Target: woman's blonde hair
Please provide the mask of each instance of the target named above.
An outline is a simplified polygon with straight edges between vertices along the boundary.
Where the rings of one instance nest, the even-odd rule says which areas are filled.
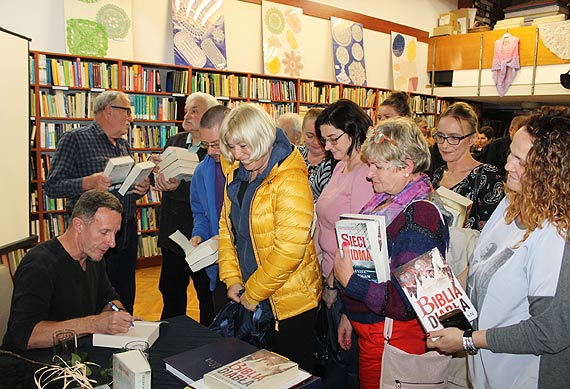
[[[429,168],[431,158],[428,146],[424,136],[415,122],[408,118],[399,117],[385,120],[380,122],[376,128],[370,128],[366,139],[362,147],[362,152],[361,157],[366,163],[370,160],[387,162],[397,167],[402,168],[406,166],[406,160],[411,160],[414,164],[413,173],[421,173],[425,171]]]
[[[259,160],[269,152],[276,139],[276,127],[275,122],[269,114],[257,105],[249,103],[245,103],[233,109],[227,114],[220,127],[219,133],[220,137],[220,147],[221,153],[231,164],[235,161],[229,145],[234,145],[238,143],[244,143],[250,149],[251,153],[248,160],[242,162],[247,163]]]
[[[570,148],[570,108],[559,106],[543,106],[539,112],[530,116],[527,124],[519,131],[527,131],[533,139],[533,144],[526,157],[526,166],[521,181],[521,192],[516,192],[506,189],[507,197],[509,201],[505,216],[506,223],[511,223],[516,219],[527,230],[523,239],[524,241],[534,229],[541,228],[545,221],[552,223],[556,228],[559,234],[567,240],[570,239],[570,160],[568,152]]]

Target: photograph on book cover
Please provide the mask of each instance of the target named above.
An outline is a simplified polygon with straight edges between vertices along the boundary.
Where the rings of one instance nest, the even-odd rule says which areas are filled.
[[[172,0],[173,35],[175,64],[180,65],[223,70],[227,70],[226,43],[224,13],[224,1],[208,2],[204,1],[198,2],[191,0]]]
[[[70,54],[86,56],[120,58],[134,58],[132,26],[132,0],[101,0],[96,2],[90,1],[64,0],[64,7],[66,51]]]

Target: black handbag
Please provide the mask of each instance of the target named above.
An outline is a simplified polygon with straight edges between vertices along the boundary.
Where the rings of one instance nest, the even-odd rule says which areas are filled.
[[[269,349],[271,347],[274,321],[268,302],[264,302],[260,303],[254,312],[248,311],[241,304],[231,301],[224,305],[208,328],[225,337],[235,337],[259,348]]]

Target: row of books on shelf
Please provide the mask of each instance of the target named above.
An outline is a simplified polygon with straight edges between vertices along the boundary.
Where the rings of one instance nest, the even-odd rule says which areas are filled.
[[[178,131],[176,125],[134,125],[131,129],[131,135],[130,133],[131,142],[130,144],[132,148],[164,148],[166,142],[169,137],[175,135]]]
[[[87,92],[72,92],[61,90],[40,90],[40,115],[43,117],[88,118],[93,117],[93,103],[97,93]]]
[[[323,104],[327,104],[338,100],[340,96],[340,86],[327,84],[322,85],[316,84],[312,81],[302,81],[300,85],[299,93],[301,101],[310,103]]]
[[[138,240],[137,257],[149,257],[161,255],[161,251],[157,244],[158,239],[158,235],[139,235]]]
[[[343,98],[351,100],[356,103],[360,106],[369,107],[373,107],[375,103],[376,95],[376,90],[369,88],[360,88],[345,87],[343,90]]]
[[[148,192],[137,201],[138,206],[139,205],[152,204],[160,203],[161,201],[161,192],[153,187],[154,186],[151,186]]]
[[[40,124],[40,147],[42,148],[55,149],[57,144],[63,133],[72,129],[80,127],[84,125],[83,123],[71,122],[48,122],[42,121]],[[31,146],[34,147],[35,135],[36,129],[36,125],[37,124],[33,123],[32,132],[32,142]]]
[[[229,74],[203,73],[197,72],[192,78],[192,91],[200,91],[205,92],[217,97],[224,96],[242,98],[247,98],[248,94],[248,77]]]
[[[166,92],[187,94],[188,90],[188,86],[189,70],[171,70],[155,68],[151,68],[138,64],[122,65],[122,89],[129,91],[141,91],[153,93],[160,92]]]
[[[295,81],[289,80],[266,79],[258,78],[251,78],[250,83],[250,98],[259,100],[282,101],[291,101],[296,100],[296,85]]]
[[[1,263],[8,267],[12,276],[14,276],[16,270],[27,250],[21,249],[17,249],[15,250],[1,255]]]
[[[40,162],[39,173],[41,173],[41,176],[38,175],[38,171],[35,158],[31,156],[30,159],[30,178],[32,181],[41,179],[45,180],[49,171],[51,160],[52,154],[42,154],[40,158]]]
[[[38,80],[40,84],[84,88],[108,88],[117,89],[119,84],[118,79],[118,64],[102,62],[89,62],[83,61],[78,57],[72,59],[54,58],[48,58],[46,54],[38,54]],[[31,82],[35,84],[35,75],[33,74],[34,64],[34,58],[30,56]]]
[[[137,216],[138,230],[141,231],[155,230],[158,226],[158,216],[155,207],[138,207],[136,211],[137,212]]]
[[[409,104],[412,112],[419,113],[436,113],[436,98],[434,97],[412,95],[409,99]]]
[[[167,97],[147,95],[128,95],[133,109],[133,118],[136,120],[162,120],[173,121],[177,119],[178,111],[178,102],[176,98],[172,97]]]
[[[429,128],[434,128],[435,126],[435,115],[428,115],[420,114],[416,114],[415,117],[420,117],[426,120],[427,123]]]
[[[52,198],[48,197],[44,192],[42,196],[43,211],[65,211],[65,207],[66,203],[64,198]],[[31,192],[30,197],[31,212],[38,212],[39,208],[38,199],[38,193],[37,188]]]
[[[65,213],[59,213],[55,214],[50,214],[44,215],[43,221],[43,234],[40,234],[40,219],[35,219],[31,220],[31,231],[32,235],[36,235],[40,237],[40,241],[45,241],[56,237],[64,233],[69,220],[69,216]]]

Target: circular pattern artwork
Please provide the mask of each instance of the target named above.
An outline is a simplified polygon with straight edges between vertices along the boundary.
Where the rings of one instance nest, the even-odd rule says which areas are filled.
[[[265,24],[267,28],[271,33],[276,34],[281,34],[285,27],[285,18],[282,12],[275,8],[270,8],[267,12],[265,16]]]
[[[121,39],[127,36],[130,26],[130,20],[126,12],[118,6],[111,4],[107,4],[100,8],[96,15],[96,21],[104,27],[107,33],[108,37],[115,39]]]
[[[85,19],[68,19],[66,25],[67,43],[70,53],[77,55],[102,57],[106,55],[108,48],[108,37],[105,28],[99,23]]]
[[[397,57],[400,57],[403,53],[405,49],[405,39],[401,34],[397,34],[393,40],[392,49],[393,54]]]
[[[359,43],[354,43],[352,46],[351,50],[352,54],[355,60],[360,61],[363,59],[364,55],[364,53],[362,45]]]
[[[336,56],[340,64],[345,65],[350,61],[350,57],[348,51],[345,47],[339,46],[336,51]]]
[[[352,26],[351,30],[353,39],[358,42],[361,42],[363,38],[363,30],[361,26],[357,24],[356,24]]]
[[[351,33],[350,28],[346,25],[342,23],[339,23],[333,27],[332,35],[335,42],[342,46],[346,46],[350,44],[351,40]]]

